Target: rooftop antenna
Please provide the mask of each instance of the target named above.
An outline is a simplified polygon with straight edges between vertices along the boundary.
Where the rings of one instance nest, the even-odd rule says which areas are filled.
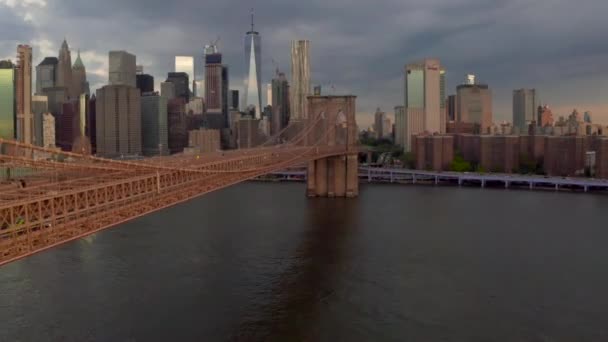
[[[254,8],[251,8],[251,32],[254,32]]]

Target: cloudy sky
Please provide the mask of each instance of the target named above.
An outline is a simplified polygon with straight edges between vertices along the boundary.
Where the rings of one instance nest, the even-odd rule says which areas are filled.
[[[123,49],[137,55],[138,62],[159,81],[173,68],[174,55],[202,55],[203,46],[221,35],[220,48],[230,68],[231,88],[241,88],[245,69],[243,38],[249,27],[249,8],[255,7],[257,29],[262,35],[263,80],[268,81],[273,73],[273,58],[282,70],[289,72],[289,40],[296,39],[311,39],[312,82],[328,89],[333,83],[336,93],[358,94],[359,125],[365,126],[371,123],[376,106],[392,114],[393,107],[403,102],[403,64],[425,57],[439,57],[448,72],[448,92],[452,94],[467,72],[476,74],[479,80],[490,85],[494,94],[494,116],[496,121],[511,120],[511,93],[513,88],[536,87],[542,100],[554,108],[554,114],[563,115],[575,108],[593,111],[595,121],[608,123],[608,44],[606,39],[608,0],[315,0],[300,1],[286,0],[172,0],[0,0],[0,59],[14,58],[17,43],[30,43],[34,48],[34,61],[37,65],[44,56],[56,56],[64,36],[68,41],[74,58],[80,48],[93,90],[107,81],[107,51]]]

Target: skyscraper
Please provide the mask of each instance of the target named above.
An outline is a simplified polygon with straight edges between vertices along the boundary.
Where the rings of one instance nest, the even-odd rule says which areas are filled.
[[[57,87],[65,87],[67,97],[71,98],[75,97],[72,83],[73,81],[72,72],[71,53],[68,44],[66,40],[64,40],[60,49],[57,67],[56,84]]]
[[[104,157],[118,157],[122,155],[140,155],[142,151],[141,112],[140,94],[137,88],[125,85],[107,85],[102,88],[97,90],[96,101],[96,126],[97,154]]]
[[[136,77],[137,88],[140,90],[140,93],[147,93],[154,92],[154,77],[151,75],[141,73],[143,74],[137,74]]]
[[[289,85],[286,77],[284,73],[279,72],[272,80],[272,125],[271,134],[275,134],[279,132],[288,125],[290,116],[290,106]]]
[[[216,48],[206,49],[205,62],[205,99],[206,103],[205,124],[205,128],[216,129],[220,129],[228,126],[228,120],[227,116],[228,106],[228,68],[222,64],[222,54],[218,52]]]
[[[291,118],[295,120],[302,120],[307,119],[308,115],[307,110],[307,96],[310,95],[311,90],[310,75],[310,58],[309,54],[310,46],[310,41],[306,40],[295,40],[291,42],[291,73],[292,79],[290,91],[291,101],[290,100]]]
[[[33,139],[33,128],[32,99],[32,48],[27,45],[19,45],[17,49],[18,56],[16,81],[16,92],[17,126],[16,136],[19,141],[26,143],[31,144]]]
[[[231,89],[229,92],[229,110],[236,110],[238,111],[240,107],[239,102],[239,92],[240,91]]]
[[[136,56],[125,51],[109,51],[109,85],[125,85],[136,88]]]
[[[455,121],[456,117],[456,95],[449,95],[446,100],[446,116],[447,121]]]
[[[176,97],[175,94],[176,94],[175,89],[175,84],[167,81],[168,82],[162,82],[160,86],[161,88],[161,96],[162,96],[168,100],[170,100]]]
[[[152,94],[141,97],[142,134],[142,151],[144,156],[150,156],[167,155],[169,151],[168,138],[168,130],[167,99],[161,96],[155,94]]]
[[[273,102],[273,96],[272,83],[268,83],[267,85],[266,83],[266,88],[267,106],[271,106]]]
[[[444,133],[446,128],[445,95],[445,70],[437,59],[426,59],[422,61],[406,65],[405,70],[405,99],[406,129],[404,136],[406,146],[403,146],[407,152],[411,151],[411,137],[423,132],[434,133]]]
[[[15,94],[15,66],[9,61],[0,61],[0,138],[7,139],[15,139],[15,121],[16,117]]]
[[[261,83],[261,35],[254,29],[253,10],[251,16],[251,30],[246,33],[245,42],[245,59],[247,74],[244,82],[245,88],[243,106],[245,108],[251,106],[255,107],[256,116],[261,116],[262,106]]]
[[[89,85],[86,78],[86,69],[81,59],[80,55],[80,51],[78,51],[77,58],[72,68],[72,73],[73,81],[72,83],[74,91],[73,96],[75,97],[79,97],[83,94],[89,95],[90,93],[89,89]]]
[[[32,109],[34,120],[33,144],[39,146],[43,146],[43,115],[48,112],[48,97],[44,95],[34,95],[32,98]]]
[[[169,72],[166,82],[170,82],[174,84],[175,88],[175,97],[179,97],[184,99],[186,104],[190,99],[189,80],[188,74],[184,72]]]
[[[474,133],[488,134],[492,125],[492,93],[488,86],[483,84],[470,84],[467,79],[467,83],[457,86],[457,97],[456,101],[457,105],[456,116],[456,121],[459,123],[466,123],[479,125],[479,131]]]
[[[182,72],[188,75],[189,82],[188,86],[189,88],[190,94],[194,96],[195,90],[195,74],[194,57],[190,56],[175,56],[175,72]]]
[[[535,89],[518,89],[513,91],[513,126],[518,129],[521,134],[528,132],[529,125],[536,120],[537,100],[537,94]]]
[[[395,122],[395,145],[398,145],[402,147],[406,146],[405,136],[404,136],[406,129],[406,123],[405,106],[397,106],[394,108]]]
[[[388,127],[385,127],[386,115],[386,113],[381,111],[378,107],[377,110],[374,116],[374,129],[376,137],[376,139],[380,139],[384,138],[388,131]]]
[[[58,63],[58,59],[55,57],[46,57],[36,68],[36,94],[40,95],[43,94],[45,88],[49,88],[57,86]]]

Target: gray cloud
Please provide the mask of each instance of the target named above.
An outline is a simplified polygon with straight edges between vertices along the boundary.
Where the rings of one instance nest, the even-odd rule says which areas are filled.
[[[439,57],[448,71],[448,86],[451,94],[465,73],[474,73],[493,88],[496,120],[510,119],[512,88],[537,87],[545,101],[557,108],[560,115],[571,107],[594,109],[596,118],[608,119],[605,100],[608,89],[608,72],[605,66],[608,50],[603,37],[608,28],[604,18],[608,5],[605,0],[583,0],[575,2],[560,0],[382,0],[372,1],[352,0],[312,1],[260,0],[247,4],[234,0],[212,1],[116,0],[94,1],[72,0],[47,0],[43,8],[36,0],[29,5],[10,8],[0,0],[0,28],[4,38],[0,43],[0,56],[13,56],[16,42],[31,42],[45,50],[56,51],[63,37],[67,37],[71,47],[84,50],[83,59],[89,71],[92,83],[98,86],[105,82],[104,72],[108,50],[124,49],[136,54],[140,63],[158,79],[163,79],[173,66],[173,56],[183,54],[201,57],[203,45],[221,35],[220,47],[230,68],[231,87],[241,87],[244,68],[243,37],[249,26],[249,6],[255,6],[257,28],[263,36],[263,79],[269,81],[274,68],[270,60],[275,59],[282,70],[289,71],[289,40],[304,38],[312,40],[313,82],[327,86],[334,84],[337,91],[358,94],[358,111],[370,113],[378,106],[391,113],[392,107],[401,103],[403,95],[402,67],[406,62],[425,57]],[[370,116],[360,116],[362,127],[370,123]],[[30,21],[24,20],[26,13],[30,15]]]

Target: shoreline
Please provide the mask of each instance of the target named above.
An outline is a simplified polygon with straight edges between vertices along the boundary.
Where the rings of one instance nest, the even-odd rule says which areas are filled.
[[[565,192],[572,193],[585,193],[608,194],[608,180],[587,178],[550,177],[509,174],[484,174],[468,173],[438,172],[398,169],[370,168],[359,168],[359,184],[393,184],[403,186],[413,185],[432,186],[443,186],[492,189]],[[306,183],[306,171],[299,171],[278,172],[253,179],[249,181],[274,183],[281,182],[287,182]]]

